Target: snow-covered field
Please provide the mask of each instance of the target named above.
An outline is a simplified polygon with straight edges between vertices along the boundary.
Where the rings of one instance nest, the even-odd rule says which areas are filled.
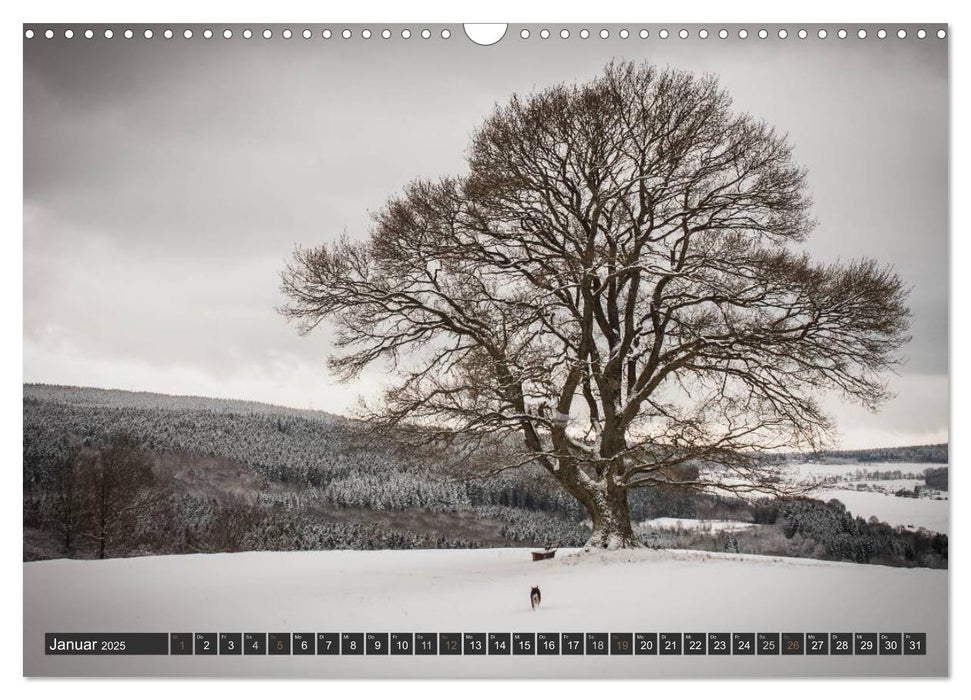
[[[900,525],[910,528],[922,527],[928,530],[945,533],[949,533],[949,501],[945,500],[918,499],[897,497],[891,494],[843,489],[825,489],[813,493],[812,497],[820,500],[827,501],[834,498],[840,500],[853,515],[865,518],[875,516],[880,520],[891,525]]]
[[[665,517],[643,521],[636,525],[643,530],[689,530],[713,533],[724,531],[737,531],[755,527],[755,523],[736,521],[677,518]]]
[[[53,560],[24,564],[24,675],[175,676],[422,677],[579,677],[906,676],[947,675],[948,572],[777,558],[681,551],[590,553],[561,550],[553,560],[532,563],[527,549],[362,551],[215,554],[88,561]],[[268,656],[58,657],[43,655],[44,632],[110,632],[114,631],[191,632],[711,632],[927,632],[928,656],[786,656],[718,657],[626,656],[401,657]],[[531,584],[542,587],[543,605],[534,613],[527,599]]]
[[[939,467],[948,465],[932,463],[878,462],[853,462],[842,464],[837,464],[811,463],[796,463],[789,465],[800,474],[807,477],[834,476],[840,476],[853,479],[856,473],[879,472],[889,472],[898,471],[904,474],[915,474],[922,475],[925,469]]]
[[[924,480],[910,479],[872,480],[868,479],[851,482],[854,487],[859,483],[875,491],[882,491],[892,494],[901,489],[913,491],[915,487],[925,487]]]
[[[905,479],[895,480],[875,480],[864,478],[857,480],[856,473],[899,471],[903,474],[921,474],[926,468],[944,466],[935,464],[883,463],[823,464],[803,463],[789,465],[796,478],[804,480],[838,476],[842,479],[838,488],[829,485],[810,494],[814,498],[826,501],[834,498],[840,500],[853,515],[867,518],[874,516],[888,524],[916,528],[920,527],[937,532],[949,533],[950,500],[935,500],[928,498],[906,498],[894,496],[893,492],[902,488],[912,489],[923,481]],[[884,493],[869,491],[855,491],[856,483],[864,484],[883,489]]]

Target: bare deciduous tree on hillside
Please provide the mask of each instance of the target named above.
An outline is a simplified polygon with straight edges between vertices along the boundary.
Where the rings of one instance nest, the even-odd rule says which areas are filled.
[[[60,462],[55,489],[47,505],[46,521],[49,528],[57,534],[66,556],[73,557],[77,548],[79,535],[83,531],[88,515],[86,499],[78,480],[78,471],[75,467],[80,461],[78,452]]]
[[[813,227],[804,171],[795,164],[787,140],[766,124],[732,110],[730,99],[713,78],[618,61],[589,83],[553,87],[500,105],[473,134],[465,176],[413,183],[376,213],[370,238],[297,251],[281,277],[288,304],[281,311],[307,333],[323,321],[336,326],[338,352],[328,363],[346,381],[376,362],[398,378],[371,419],[384,426],[417,426],[427,438],[473,440],[516,434],[522,452],[506,466],[536,462],[588,510],[593,524],[592,547],[636,546],[628,516],[627,491],[664,483],[739,491],[783,489],[756,455],[770,449],[818,447],[833,429],[817,401],[825,390],[874,408],[887,397],[881,373],[894,365],[908,330],[907,292],[895,272],[868,259],[836,264],[817,264],[797,249]],[[719,463],[720,469],[682,469],[698,463]]]
[[[73,479],[84,500],[88,538],[95,544],[98,558],[104,560],[114,547],[125,551],[128,544],[127,539],[135,527],[137,514],[150,502],[152,494],[148,488],[154,483],[150,458],[128,435],[120,434],[113,437],[109,445],[96,450],[90,449],[80,450],[75,456],[73,468],[75,472]]]

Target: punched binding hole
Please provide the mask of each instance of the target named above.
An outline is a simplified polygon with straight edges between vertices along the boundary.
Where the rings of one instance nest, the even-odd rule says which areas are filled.
[[[499,23],[469,23],[463,25],[464,32],[469,39],[475,43],[482,46],[489,46],[498,43],[505,35],[508,25]],[[520,34],[523,39],[528,38],[529,34],[528,30],[524,30]]]

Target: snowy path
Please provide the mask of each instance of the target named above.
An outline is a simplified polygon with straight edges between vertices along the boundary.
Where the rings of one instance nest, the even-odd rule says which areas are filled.
[[[560,550],[556,559],[533,563],[525,549],[262,553],[157,557],[96,561],[53,561],[24,563],[25,674],[30,675],[320,676],[623,677],[783,675],[940,675],[946,673],[948,572],[684,551],[587,554]],[[928,657],[75,657],[44,657],[43,632],[236,632],[736,632],[927,631]],[[541,585],[544,605],[534,613],[528,605],[529,585]]]

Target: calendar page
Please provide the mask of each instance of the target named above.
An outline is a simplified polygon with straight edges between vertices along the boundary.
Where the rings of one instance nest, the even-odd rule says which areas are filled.
[[[574,678],[945,677],[949,675],[949,27],[944,24],[23,24],[23,674],[32,677]]]

